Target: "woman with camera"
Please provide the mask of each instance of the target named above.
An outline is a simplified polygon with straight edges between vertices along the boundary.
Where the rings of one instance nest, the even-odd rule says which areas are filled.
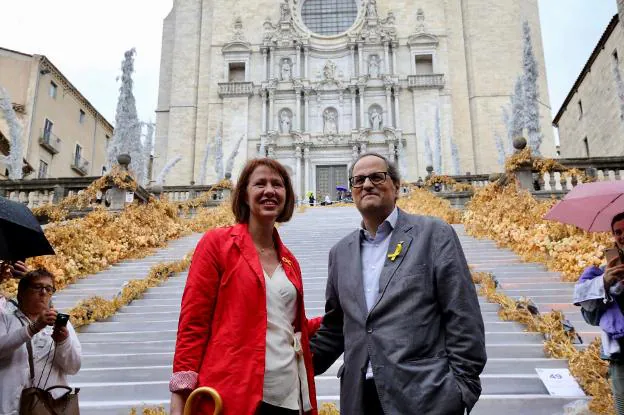
[[[50,299],[55,290],[53,274],[41,269],[26,273],[20,280],[18,286],[17,303],[10,301],[0,315],[0,415],[19,413],[22,392],[25,388],[36,387],[43,389],[57,385],[67,386],[66,375],[78,373],[81,365],[81,347],[76,334],[66,315],[57,313],[50,305]],[[63,395],[67,390],[57,389],[51,395]]]

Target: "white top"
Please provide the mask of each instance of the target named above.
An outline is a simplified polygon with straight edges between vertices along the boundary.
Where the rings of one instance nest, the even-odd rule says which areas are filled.
[[[263,401],[272,405],[293,410],[301,410],[300,396],[303,396],[303,410],[311,409],[307,385],[307,380],[303,356],[298,355],[295,351],[296,338],[293,326],[296,317],[297,303],[297,293],[295,287],[288,279],[280,263],[270,278],[265,270],[267,317],[266,352],[263,397]]]
[[[0,380],[0,415],[17,415],[19,411],[19,402],[22,390],[27,387],[31,387],[30,372],[26,342],[32,341],[35,381],[40,379],[47,357],[48,361],[43,377],[38,387],[42,388],[58,385],[68,385],[65,374],[75,374],[79,371],[81,364],[81,347],[71,323],[66,324],[70,335],[64,342],[55,345],[51,337],[53,329],[50,325],[31,338],[27,328],[29,321],[13,304],[7,303],[5,308],[0,313]],[[56,398],[67,391],[60,389],[53,393]],[[26,326],[22,326],[17,315],[24,319]],[[46,385],[46,379],[51,366],[51,372]],[[53,354],[55,359],[51,365]],[[48,358],[48,352],[52,353]]]

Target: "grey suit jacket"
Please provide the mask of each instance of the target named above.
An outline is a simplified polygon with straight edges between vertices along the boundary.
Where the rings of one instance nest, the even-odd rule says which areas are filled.
[[[362,415],[363,384],[368,363],[370,359],[381,404],[386,415],[425,414],[455,415],[470,411],[480,396],[481,388],[479,376],[486,363],[484,327],[476,292],[458,237],[451,226],[435,218],[411,215],[399,210],[398,220],[391,237],[389,253],[393,252],[399,242],[403,242],[402,253],[393,261],[387,258],[380,277],[378,300],[368,313],[366,304],[362,278],[360,247],[360,231],[355,231],[336,244],[330,251],[325,313],[322,325],[311,341],[315,373],[320,374],[326,371],[344,351],[344,363],[339,372],[341,388],[341,413],[348,415]]]

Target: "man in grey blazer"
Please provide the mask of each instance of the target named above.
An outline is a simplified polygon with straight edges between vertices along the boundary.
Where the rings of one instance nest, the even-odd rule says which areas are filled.
[[[347,415],[391,415],[426,414],[457,415],[471,410],[481,394],[480,375],[486,362],[484,326],[476,293],[458,237],[451,226],[435,218],[408,214],[396,208],[400,178],[396,167],[380,154],[368,153],[359,157],[353,165],[349,179],[355,203],[363,218],[361,227],[337,243],[330,251],[325,313],[320,329],[311,340],[315,374],[322,374],[344,353],[344,363],[338,373],[341,386],[341,413]]]

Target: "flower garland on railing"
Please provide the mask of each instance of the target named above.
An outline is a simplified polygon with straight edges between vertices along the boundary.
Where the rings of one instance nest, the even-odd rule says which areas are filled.
[[[450,176],[444,175],[440,175],[432,174],[425,180],[424,185],[426,187],[432,187],[438,184],[446,186],[449,190],[458,192],[465,191],[473,191],[474,187],[468,183],[462,183],[458,182]]]
[[[598,338],[583,351],[579,351],[572,342],[576,336],[574,332],[566,331],[563,326],[564,316],[561,311],[553,311],[543,314],[534,315],[529,310],[529,301],[525,299],[517,301],[497,291],[497,286],[492,274],[480,272],[472,272],[473,283],[480,285],[479,294],[483,296],[490,302],[500,305],[499,316],[502,320],[519,322],[527,326],[527,331],[542,333],[546,339],[544,346],[545,353],[550,357],[568,359],[570,371],[586,394],[592,397],[589,407],[591,411],[601,414],[608,414],[613,413],[614,403],[607,377],[608,363],[600,358],[600,339]]]
[[[137,189],[137,184],[130,172],[122,169],[118,166],[114,166],[108,174],[101,177],[94,181],[85,189],[73,195],[66,197],[57,204],[47,204],[32,209],[33,213],[38,217],[46,217],[52,222],[58,222],[66,219],[71,210],[80,210],[89,207],[96,198],[98,193],[113,186],[117,187],[123,190],[134,191]]]

